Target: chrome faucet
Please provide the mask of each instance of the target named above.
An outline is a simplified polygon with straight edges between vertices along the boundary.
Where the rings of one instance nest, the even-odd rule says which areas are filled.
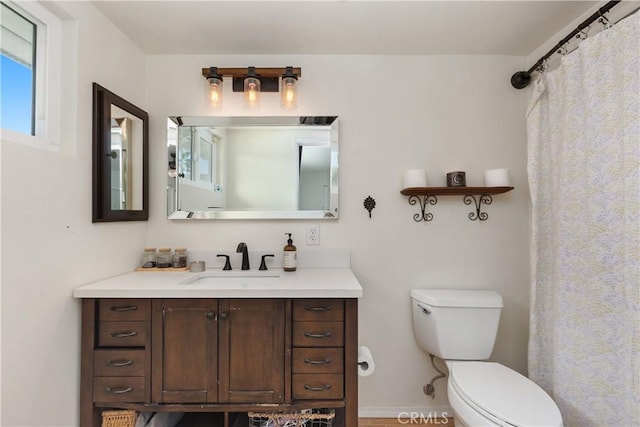
[[[242,242],[240,242],[237,247],[236,252],[238,253],[242,253],[242,265],[241,269],[244,270],[249,270],[250,268],[248,252],[248,249],[246,243]]]

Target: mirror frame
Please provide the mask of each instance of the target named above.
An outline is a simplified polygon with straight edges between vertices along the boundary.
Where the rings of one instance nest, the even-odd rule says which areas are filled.
[[[175,206],[179,209],[167,212],[167,218],[171,220],[268,220],[275,219],[298,220],[339,220],[339,200],[335,199],[335,204],[328,210],[227,210],[195,211],[181,210],[179,204],[179,189],[175,195]],[[335,162],[332,162],[332,174],[335,165],[335,175],[334,179],[335,185],[339,185],[338,161],[339,155],[339,115],[328,115],[324,116],[169,116],[168,119],[179,127],[184,126],[183,119],[187,119],[187,126],[196,126],[191,122],[195,119],[206,119],[207,123],[201,125],[228,125],[230,120],[235,120],[234,125],[262,126],[266,125],[287,126],[294,124],[299,125],[325,125],[330,128],[337,140],[331,140],[332,151],[335,150]],[[178,176],[170,179],[179,180]],[[169,192],[166,197],[170,197]]]
[[[148,198],[149,174],[148,132],[149,120],[146,112],[94,82],[93,87],[93,169],[92,222],[148,221],[148,210],[149,202]],[[111,134],[111,109],[112,105],[124,110],[142,121],[142,210],[111,210],[110,172]]]

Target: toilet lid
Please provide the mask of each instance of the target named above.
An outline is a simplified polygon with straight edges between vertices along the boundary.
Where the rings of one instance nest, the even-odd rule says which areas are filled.
[[[562,418],[558,407],[548,394],[532,381],[520,374],[498,363],[468,361],[470,362],[454,362],[449,365],[451,385],[467,403],[486,415],[502,421],[507,425],[520,426],[562,426]]]

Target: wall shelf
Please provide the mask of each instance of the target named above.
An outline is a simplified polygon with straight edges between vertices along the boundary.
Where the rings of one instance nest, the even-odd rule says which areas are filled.
[[[488,220],[488,214],[482,211],[482,205],[490,205],[493,200],[492,195],[501,194],[513,190],[514,187],[411,187],[401,190],[401,194],[408,196],[408,201],[410,205],[420,204],[420,212],[414,215],[414,221],[418,222],[425,221],[427,222],[433,220],[433,214],[426,211],[427,205],[437,205],[437,196],[463,196],[463,201],[465,205],[475,204],[475,212],[469,213],[468,218],[473,221],[477,220],[484,221]]]

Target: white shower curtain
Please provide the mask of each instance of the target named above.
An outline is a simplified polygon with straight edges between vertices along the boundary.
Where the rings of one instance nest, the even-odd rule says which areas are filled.
[[[528,170],[532,202],[531,259],[531,306],[529,352],[529,376],[549,393],[557,403],[567,426],[640,426],[640,106],[640,12],[612,27],[583,41],[577,50],[564,57],[558,69],[541,75],[535,86],[528,114]]]

